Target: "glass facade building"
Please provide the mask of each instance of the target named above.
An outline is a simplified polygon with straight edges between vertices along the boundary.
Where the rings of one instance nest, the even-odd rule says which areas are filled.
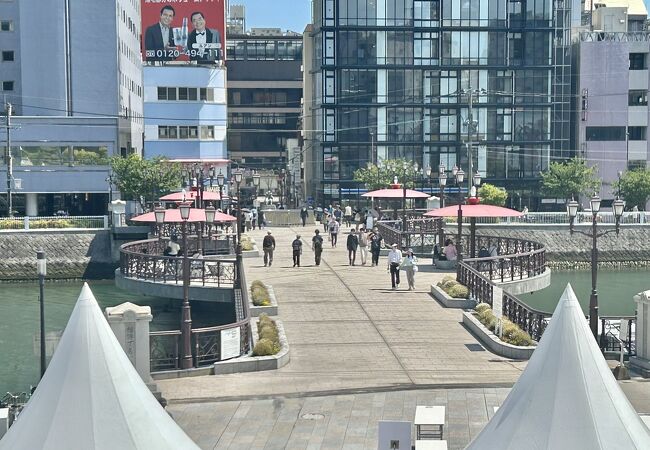
[[[441,162],[449,169],[456,164],[468,170],[468,89],[474,91],[472,120],[477,125],[471,136],[474,166],[487,181],[508,188],[514,206],[535,204],[539,172],[547,168],[551,158],[569,156],[572,147],[570,122],[571,90],[570,58],[571,24],[580,17],[580,1],[538,0],[313,0],[314,24],[307,37],[313,48],[304,68],[311,78],[304,109],[306,138],[316,142],[307,160],[317,181],[307,187],[307,193],[323,203],[357,197],[361,186],[353,180],[354,170],[383,159],[404,158],[415,162],[422,168],[436,168]],[[437,193],[436,182],[431,192]]]

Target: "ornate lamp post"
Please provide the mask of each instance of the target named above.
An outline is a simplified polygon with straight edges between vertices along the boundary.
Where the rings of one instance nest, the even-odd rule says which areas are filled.
[[[284,200],[285,180],[286,169],[285,171],[284,167],[279,174],[278,179],[279,177],[280,191],[280,209],[284,209],[284,203],[283,205]]]
[[[183,281],[183,297],[182,310],[181,333],[182,346],[181,361],[181,369],[188,369],[193,367],[193,362],[191,346],[191,329],[192,325],[190,304],[189,299],[190,275],[190,268],[187,243],[187,220],[189,219],[191,202],[182,202],[179,206],[180,213],[182,221],[182,233],[183,255],[182,265]]]
[[[255,172],[252,177],[253,179],[253,184],[255,188],[255,200],[257,201],[258,194],[258,190],[260,185],[261,178],[260,175],[256,172]]]
[[[166,209],[160,206],[157,206],[154,211],[157,227],[157,229],[159,240],[162,239],[165,215]]]
[[[237,287],[241,287],[241,281],[240,272],[242,264],[241,230],[242,220],[241,202],[240,193],[240,185],[243,179],[243,170],[239,169],[233,171],[234,182],[236,183],[236,189],[238,202],[237,205],[237,232],[236,236],[237,240],[236,245],[236,276],[235,283]]]
[[[37,252],[37,271],[39,282],[40,331],[40,377],[42,378],[46,369],[46,356],[45,333],[44,299],[44,288],[46,273],[46,266],[47,262],[45,253],[42,249]]]
[[[463,170],[458,168],[455,165],[452,171],[454,175],[459,191],[459,198],[457,220],[457,225],[458,229],[457,234],[457,242],[456,246],[457,254],[457,258],[459,261],[462,260],[462,210],[463,198],[461,190],[461,186],[464,182],[465,174]]]
[[[615,218],[615,229],[611,229],[599,232],[597,228],[597,219],[601,203],[600,197],[595,192],[590,200],[590,204],[592,213],[592,226],[590,232],[574,229],[574,222],[578,209],[578,202],[573,199],[567,203],[567,211],[570,221],[570,234],[579,233],[592,239],[591,260],[591,268],[592,282],[589,309],[589,324],[592,332],[598,343],[598,315],[599,311],[597,285],[597,270],[598,258],[597,239],[610,233],[614,232],[618,235],[620,231],[620,221],[626,203],[617,196],[612,205]]]
[[[444,207],[444,190],[447,182],[446,167],[441,163],[438,168],[438,178],[440,189],[440,208]]]
[[[208,239],[211,239],[212,229],[214,222],[216,211],[216,209],[211,205],[210,205],[205,208],[205,222],[208,227]]]
[[[220,171],[216,178],[217,178],[218,188],[219,186],[220,201],[219,206],[222,211],[223,211],[223,189],[225,182],[225,177],[221,171],[220,169]]]

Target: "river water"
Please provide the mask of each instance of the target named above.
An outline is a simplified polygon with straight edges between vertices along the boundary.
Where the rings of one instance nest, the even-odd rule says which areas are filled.
[[[6,392],[23,392],[38,381],[40,360],[39,353],[39,291],[37,283],[24,283],[20,284],[0,284],[0,397]],[[151,330],[172,330],[180,328],[180,314],[181,300],[142,296],[118,289],[112,280],[90,281],[89,284],[101,308],[114,306],[128,301],[143,306],[150,306],[152,310]],[[81,289],[83,282],[58,282],[46,283],[45,292],[45,304],[46,342],[55,342],[57,336],[65,327]],[[220,305],[215,303],[191,302],[193,327],[205,327],[234,322],[234,311],[230,305]]]

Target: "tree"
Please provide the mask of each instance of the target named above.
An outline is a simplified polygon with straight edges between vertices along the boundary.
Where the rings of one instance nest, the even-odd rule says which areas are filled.
[[[404,159],[394,159],[392,160],[384,160],[380,161],[379,165],[369,164],[364,168],[357,169],[354,173],[354,180],[364,184],[369,191],[386,188],[394,182],[395,175],[399,183],[405,183],[408,188],[413,188],[415,185],[417,165],[411,161]]]
[[[484,183],[478,190],[478,196],[480,197],[482,205],[483,204],[501,206],[505,205],[508,195],[505,189],[496,186],[488,183]]]
[[[551,197],[568,199],[573,198],[577,198],[581,195],[589,195],[599,189],[600,182],[596,175],[597,170],[595,166],[590,167],[585,164],[584,160],[578,158],[574,158],[564,162],[552,162],[547,171],[541,172],[542,184],[542,193],[547,196]]]
[[[146,209],[146,203],[156,201],[159,197],[167,194],[181,185],[181,168],[179,164],[171,163],[164,158],[158,157],[150,160],[144,159],[134,153],[125,158],[114,156],[111,160],[112,171],[117,177],[115,184],[125,199],[138,201],[142,207]]]
[[[641,210],[645,210],[645,206],[650,198],[650,170],[645,168],[637,168],[639,169],[630,170],[626,172],[621,176],[620,181],[613,183],[613,188],[620,192],[621,196],[626,202],[626,208],[630,209],[636,206]]]

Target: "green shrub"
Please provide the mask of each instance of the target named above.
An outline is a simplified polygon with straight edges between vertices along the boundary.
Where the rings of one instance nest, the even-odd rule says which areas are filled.
[[[253,351],[253,356],[266,356],[275,354],[274,346],[273,342],[269,339],[260,339],[256,344]]]
[[[252,302],[254,306],[268,306],[271,304],[270,295],[266,286],[260,280],[256,280],[251,283],[251,287],[250,289]]]
[[[443,278],[441,282],[438,283],[438,287],[439,286],[444,290],[458,283],[455,278],[447,275]]]
[[[249,251],[254,249],[253,243],[250,241],[242,241],[241,243],[243,252],[244,251]]]
[[[279,334],[275,322],[269,318],[265,313],[259,316],[258,327],[258,335],[259,339],[254,348],[253,353],[254,356],[262,356],[273,355],[280,351],[281,347],[279,339]]]
[[[64,219],[41,219],[37,220],[30,221],[29,225],[30,229],[45,229],[68,228],[72,228],[73,224],[70,220]]]
[[[455,284],[457,285],[453,285],[448,289],[447,293],[453,298],[468,298],[469,296],[469,290],[467,287],[460,284]]]
[[[529,334],[522,330],[514,323],[507,319],[502,319],[502,335],[501,340],[512,345],[521,346],[529,346],[536,344]],[[476,316],[481,323],[495,333],[496,327],[498,321],[492,310],[487,304],[482,303],[476,306]]]

